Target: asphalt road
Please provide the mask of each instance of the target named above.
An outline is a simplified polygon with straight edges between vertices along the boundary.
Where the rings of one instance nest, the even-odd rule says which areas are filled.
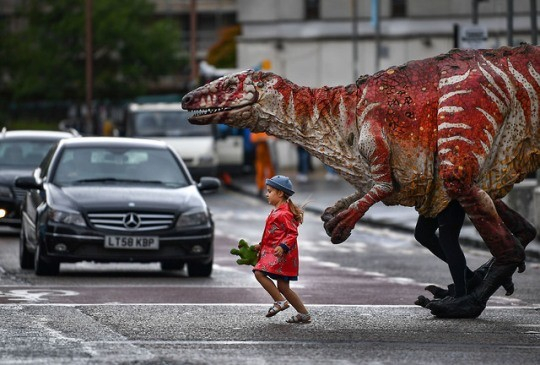
[[[536,364],[540,358],[540,300],[539,263],[529,263],[526,272],[515,276],[516,294],[506,298],[501,289],[492,298],[483,314],[475,320],[443,320],[434,318],[428,310],[412,305],[427,283],[446,284],[449,280],[448,270],[407,234],[360,225],[346,243],[335,246],[330,243],[317,216],[308,213],[300,231],[301,279],[292,285],[304,300],[313,317],[313,323],[306,325],[291,325],[284,322],[295,311],[291,308],[270,319],[263,317],[272,301],[254,279],[248,266],[238,266],[229,251],[241,237],[255,244],[260,237],[270,206],[260,201],[227,190],[207,197],[216,221],[216,256],[212,278],[189,278],[185,272],[161,272],[158,264],[98,264],[86,263],[62,265],[60,275],[56,277],[40,277],[18,268],[16,235],[0,235],[0,355],[0,364],[253,364],[280,363],[315,364],[468,364],[473,363],[506,364]],[[474,268],[488,259],[485,251],[466,249],[469,265]]]

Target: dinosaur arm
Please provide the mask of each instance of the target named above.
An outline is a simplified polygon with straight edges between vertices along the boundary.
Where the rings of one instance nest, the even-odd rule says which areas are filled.
[[[355,225],[363,216],[370,207],[393,193],[393,188],[391,175],[390,156],[390,147],[383,131],[379,124],[375,122],[366,122],[362,127],[360,131],[359,142],[359,151],[362,156],[368,163],[373,184],[366,194],[354,202],[346,209],[342,211],[336,216],[325,223],[325,230],[331,237],[332,243],[340,243],[346,240],[350,236],[351,232]]]
[[[362,126],[360,131],[359,146],[359,150],[362,156],[368,163],[373,184],[367,193],[361,198],[352,204],[350,208],[356,210],[360,216],[359,220],[371,206],[389,196],[393,191],[392,178],[390,162],[390,148],[386,137],[380,125],[376,122],[368,122]]]
[[[321,218],[325,222],[327,222],[340,212],[346,209],[354,202],[360,199],[364,194],[358,191],[354,193],[339,200],[332,206],[326,208]]]

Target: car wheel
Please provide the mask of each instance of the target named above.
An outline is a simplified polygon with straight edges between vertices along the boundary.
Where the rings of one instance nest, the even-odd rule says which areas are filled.
[[[19,257],[20,267],[23,269],[33,269],[34,267],[34,255],[30,252],[29,252],[27,247],[26,246],[26,237],[23,226],[21,226],[19,242]]]
[[[191,277],[206,277],[210,276],[212,272],[213,262],[214,261],[210,261],[209,263],[191,262],[188,263],[188,275]]]
[[[185,263],[182,261],[165,261],[160,263],[161,269],[161,270],[166,271],[178,271],[183,270]]]
[[[49,276],[58,275],[60,263],[55,261],[47,261],[45,257],[42,254],[42,249],[40,244],[38,244],[36,250],[34,257],[34,270],[36,275],[43,276]]]

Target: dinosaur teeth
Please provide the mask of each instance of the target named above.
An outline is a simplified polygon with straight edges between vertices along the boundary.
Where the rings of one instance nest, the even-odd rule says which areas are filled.
[[[195,111],[195,116],[199,116],[213,114],[219,112],[230,110],[232,109],[230,108],[221,107],[219,108],[213,108],[203,109],[199,109]]]

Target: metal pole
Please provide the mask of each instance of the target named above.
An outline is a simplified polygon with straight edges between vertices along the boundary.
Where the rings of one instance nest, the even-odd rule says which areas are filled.
[[[359,75],[358,66],[358,46],[357,42],[358,36],[358,28],[357,5],[357,0],[351,0],[352,10],[352,39],[353,55],[352,59],[353,65],[352,69],[353,73],[353,80],[357,79]]]
[[[472,22],[474,25],[478,24],[478,0],[472,0]]]
[[[197,52],[197,17],[196,0],[190,0],[190,69],[191,67],[190,79],[191,87],[195,87],[197,83],[198,77]]]
[[[380,67],[381,49],[381,38],[380,15],[380,1],[378,0],[374,0],[372,4],[375,6],[375,47],[376,47],[375,52],[375,72],[379,71]]]
[[[86,0],[85,7],[85,65],[86,73],[85,71],[86,85],[86,107],[87,111],[85,121],[86,122],[85,129],[88,134],[93,133],[92,103],[93,97],[93,63],[92,30],[92,9],[93,7],[92,0]]]
[[[536,0],[530,0],[531,26],[531,42],[533,45],[537,45],[538,28],[537,21],[537,11]]]
[[[508,46],[513,46],[513,0],[507,0],[507,40]]]

